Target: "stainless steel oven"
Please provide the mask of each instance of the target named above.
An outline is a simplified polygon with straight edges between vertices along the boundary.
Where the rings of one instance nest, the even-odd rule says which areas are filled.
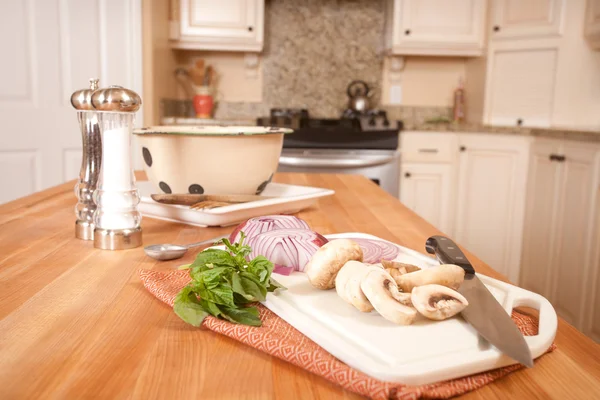
[[[294,132],[284,136],[283,150],[277,171],[288,172],[357,174],[368,178],[395,197],[399,197],[399,134],[402,127],[401,121],[389,121],[385,112],[380,110],[371,110],[360,113],[347,109],[340,118],[310,118],[307,109],[291,109],[279,108],[272,109],[269,117],[258,118],[257,123],[264,126],[280,126],[292,128]]]
[[[398,150],[361,150],[339,149],[296,149],[284,148],[280,157],[278,171],[285,172],[326,173],[351,174],[363,175],[368,178],[395,197],[399,197],[399,160],[400,156]]]

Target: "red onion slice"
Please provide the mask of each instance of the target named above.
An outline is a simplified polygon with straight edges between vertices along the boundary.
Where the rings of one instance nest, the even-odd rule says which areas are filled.
[[[397,245],[381,240],[361,238],[355,238],[349,237],[349,239],[359,244],[363,251],[363,262],[372,264],[381,262],[382,259],[388,260],[392,260],[396,258],[400,251]]]
[[[274,265],[273,273],[288,276],[294,271],[294,268],[292,267],[288,267],[277,264]]]
[[[284,229],[305,229],[310,230],[309,225],[301,219],[290,215],[267,215],[248,219],[248,220],[240,224],[234,229],[229,238],[230,242],[235,243],[240,239],[240,233],[242,230],[248,239],[259,234],[273,230]]]
[[[295,270],[302,271],[313,255],[328,240],[321,235],[308,229],[279,229],[262,233],[254,236],[249,239],[247,244],[253,249],[248,258],[252,259],[260,255],[264,256],[275,265],[293,268]]]

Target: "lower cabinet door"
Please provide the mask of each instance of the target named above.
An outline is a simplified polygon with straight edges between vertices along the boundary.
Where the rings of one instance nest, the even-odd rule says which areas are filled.
[[[558,253],[554,266],[551,301],[559,315],[564,319],[579,329],[583,329],[584,311],[591,307],[596,308],[598,304],[588,304],[586,300],[586,287],[587,280],[592,279],[592,270],[595,263],[592,257],[594,248],[598,247],[599,243],[592,243],[594,237],[596,201],[596,189],[598,185],[598,173],[595,169],[595,149],[589,146],[578,144],[565,143],[563,152],[564,160],[560,162],[561,166],[561,188],[560,192],[557,237],[556,245]]]
[[[451,164],[434,164],[410,163],[408,164],[402,164],[400,183],[400,198],[401,202],[427,221],[443,232],[448,235],[453,235],[452,228],[451,210],[453,205],[452,202],[454,195],[452,190],[453,184],[453,169]]]
[[[459,159],[455,236],[459,244],[465,247],[494,269],[505,275],[513,282],[518,282],[522,241],[529,142],[527,137],[501,137],[488,134],[463,134],[459,139]]]
[[[553,282],[552,278],[553,274],[554,260],[558,257],[556,243],[559,237],[557,230],[558,201],[561,182],[560,175],[561,163],[553,160],[552,155],[557,155],[561,152],[560,143],[553,141],[539,141],[532,145],[529,168],[527,200],[523,244],[522,258],[519,285],[524,288],[537,293],[551,300]]]

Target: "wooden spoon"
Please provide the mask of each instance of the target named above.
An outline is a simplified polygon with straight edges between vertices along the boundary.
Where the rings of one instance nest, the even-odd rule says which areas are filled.
[[[216,195],[194,194],[151,194],[151,198],[155,201],[165,204],[174,204],[191,206],[202,201],[213,201],[224,202],[233,204],[270,199],[275,198],[273,197],[257,195]]]

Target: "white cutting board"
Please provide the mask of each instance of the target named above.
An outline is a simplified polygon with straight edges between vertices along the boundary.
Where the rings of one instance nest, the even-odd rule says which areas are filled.
[[[274,278],[288,289],[277,294],[269,294],[264,305],[337,358],[352,367],[380,380],[412,385],[422,385],[469,375],[517,363],[480,338],[476,331],[459,316],[443,321],[432,321],[420,316],[411,326],[400,326],[387,321],[376,312],[362,313],[340,298],[334,290],[320,290],[312,287],[304,273],[295,272],[288,276],[273,274]],[[552,345],[557,329],[557,315],[551,304],[542,296],[483,275],[476,274],[509,313],[513,307],[524,306],[540,310],[539,335],[526,337],[533,357],[539,357]],[[438,261],[415,251],[399,246],[401,250],[397,260],[425,268],[438,265]],[[327,235],[329,239],[345,237],[360,237],[382,240],[374,236],[358,233]]]

